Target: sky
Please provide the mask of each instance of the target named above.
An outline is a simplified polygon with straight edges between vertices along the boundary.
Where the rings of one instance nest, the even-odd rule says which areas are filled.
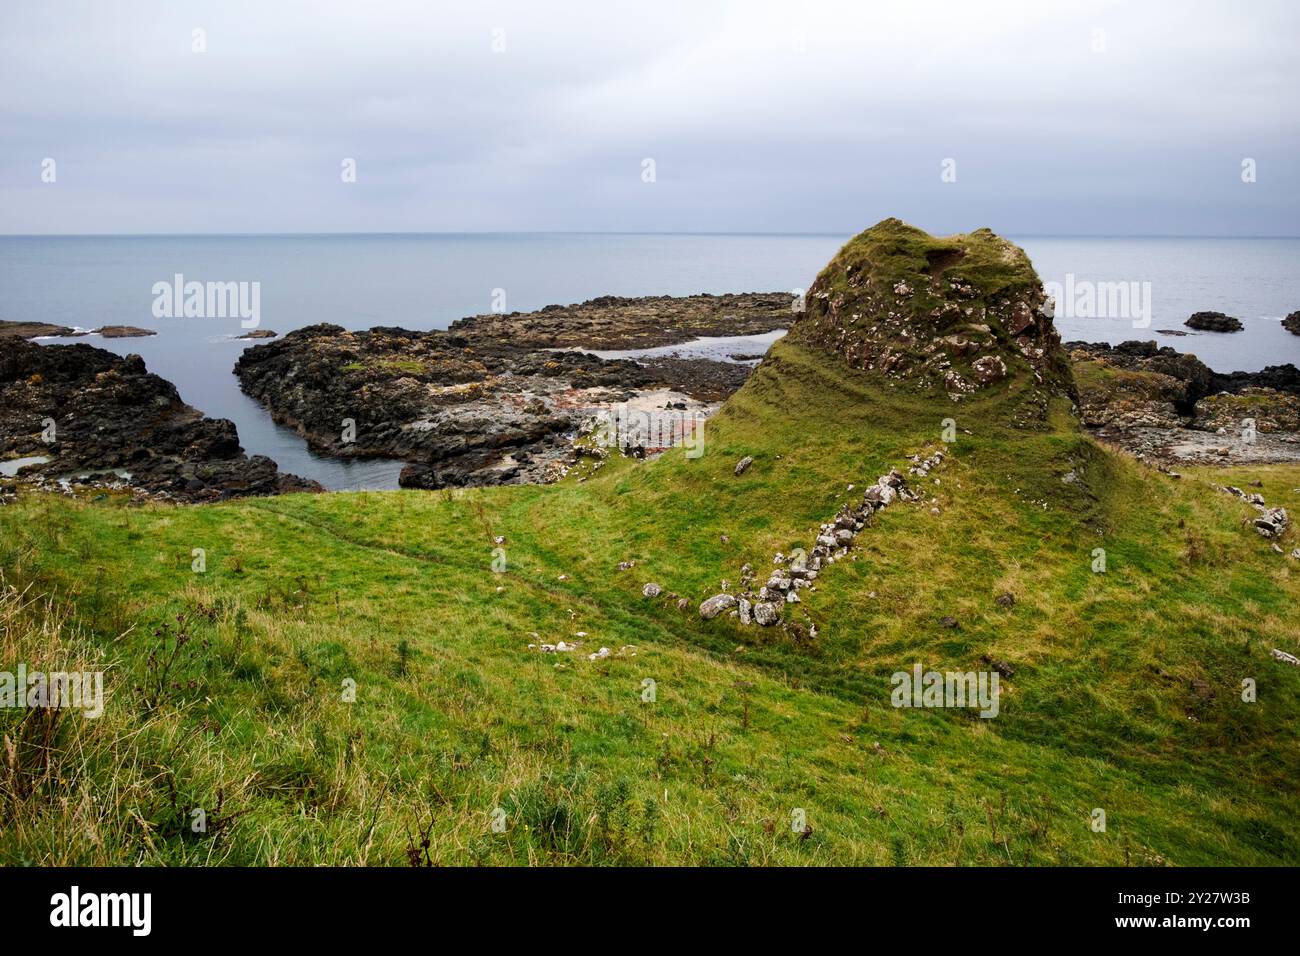
[[[1300,5],[1293,0],[1104,2],[676,2],[672,0],[531,2],[41,0],[0,9],[0,234],[340,232],[645,231],[851,233],[890,215],[942,234],[986,226],[1013,235],[1300,235]]]

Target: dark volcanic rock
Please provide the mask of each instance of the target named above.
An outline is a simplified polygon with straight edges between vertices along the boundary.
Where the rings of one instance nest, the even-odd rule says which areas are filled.
[[[147,337],[158,334],[153,330],[130,326],[104,326],[94,331],[105,338]]]
[[[103,326],[89,332],[76,330],[69,327],[39,322],[22,322],[0,321],[0,340],[11,338],[29,339],[43,337],[75,338],[95,334],[108,338],[146,337],[156,335],[156,331],[132,326],[113,325]]]
[[[19,322],[4,320],[0,320],[0,341],[11,338],[24,339],[39,337],[70,337],[78,334],[72,328],[41,322]]]
[[[1188,327],[1202,331],[1225,332],[1235,332],[1243,329],[1243,324],[1237,319],[1221,312],[1203,311],[1192,314],[1184,324]]]
[[[316,483],[279,472],[275,462],[263,456],[244,456],[233,422],[208,418],[182,402],[173,384],[148,372],[138,354],[124,357],[88,345],[44,346],[13,339],[0,348],[0,457],[49,456],[50,462],[24,470],[24,475],[56,476],[68,473],[127,471],[132,486],[180,500],[195,501],[303,490],[321,490]]]
[[[660,296],[630,298],[604,296],[569,306],[551,305],[532,313],[491,314],[465,318],[453,323],[448,333],[470,335],[482,341],[509,342],[521,347],[542,348],[578,347],[601,350],[625,350],[679,344],[701,336],[760,334],[787,327],[793,319],[791,295],[784,293],[747,293],[722,295]]]
[[[385,326],[353,333],[335,325],[317,325],[291,332],[279,341],[245,350],[234,369],[244,391],[269,407],[275,420],[298,430],[318,452],[345,457],[394,457],[408,460],[399,482],[405,487],[426,488],[555,480],[576,460],[575,435],[593,426],[599,414],[626,406],[653,426],[647,438],[616,442],[639,455],[681,441],[682,431],[741,386],[752,370],[748,365],[671,356],[608,361],[576,348],[620,348],[679,343],[703,334],[740,334],[771,331],[788,321],[789,296],[775,295],[628,299],[608,297],[569,307],[552,306],[533,314],[464,318],[445,331],[418,332]]]
[[[1300,335],[1300,311],[1296,311],[1291,313],[1282,320],[1282,327],[1296,335]]]

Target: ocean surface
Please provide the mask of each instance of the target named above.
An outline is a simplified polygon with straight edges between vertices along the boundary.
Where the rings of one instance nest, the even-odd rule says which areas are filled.
[[[313,323],[330,322],[356,330],[387,324],[420,330],[443,328],[458,318],[499,308],[524,311],[610,294],[627,296],[805,289],[848,235],[435,234],[417,235],[70,237],[0,237],[0,319],[47,322],[82,328],[129,324],[157,330],[154,337],[108,340],[93,336],[75,339],[123,354],[139,352],[150,370],[175,383],[185,401],[212,416],[233,419],[246,452],[269,455],[286,471],[316,479],[330,489],[396,488],[400,461],[339,461],[314,456],[294,432],[273,424],[267,411],[240,391],[232,369],[241,349],[257,344],[235,338],[247,330],[238,318],[156,318],[154,283],[184,281],[258,283],[260,327],[282,333]],[[1266,365],[1300,361],[1300,338],[1282,330],[1279,319],[1300,307],[1300,239],[1211,239],[1018,237],[1044,280],[1072,293],[1058,308],[1056,323],[1064,339],[1117,342],[1132,338],[1153,339],[1198,356],[1217,371],[1257,370]],[[1158,329],[1180,329],[1188,314],[1203,310],[1223,311],[1242,320],[1246,330],[1233,334],[1164,335]],[[1130,296],[1126,308],[1115,295],[1097,283],[1124,283]],[[729,340],[719,351],[750,351]]]

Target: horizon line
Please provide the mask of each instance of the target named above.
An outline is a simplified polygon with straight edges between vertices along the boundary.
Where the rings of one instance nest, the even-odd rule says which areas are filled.
[[[683,230],[402,230],[397,231],[316,231],[220,232],[122,232],[50,233],[0,233],[0,239],[91,238],[315,238],[416,237],[591,236],[709,236],[831,238],[856,235],[860,232],[819,231]],[[1017,238],[1034,239],[1298,239],[1300,235],[1273,234],[1198,234],[1134,233],[1035,233],[1010,231],[999,235]]]

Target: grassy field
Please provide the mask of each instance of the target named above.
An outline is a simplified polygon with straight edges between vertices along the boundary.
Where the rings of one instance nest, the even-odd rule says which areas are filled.
[[[1017,385],[956,405],[892,388],[783,342],[708,426],[703,458],[611,459],[602,468],[582,467],[557,486],[290,496],[200,507],[132,506],[112,495],[77,501],[31,494],[0,510],[0,562],[9,590],[0,605],[0,668],[106,670],[107,712],[96,721],[67,710],[0,710],[0,862],[11,864],[1295,864],[1300,862],[1300,670],[1270,658],[1273,647],[1300,653],[1300,562],[1281,556],[1243,523],[1252,510],[1212,486],[1261,480],[1267,501],[1300,515],[1300,467],[1191,471],[1178,482],[1095,445],[1059,404],[1042,430],[1008,427]],[[926,501],[891,506],[859,538],[855,558],[830,565],[787,618],[817,624],[817,637],[700,618],[695,608],[749,562],[765,577],[774,552],[811,546],[816,526],[908,454],[944,446],[950,458],[925,481]],[[913,667],[981,671],[984,655],[1013,666],[994,720],[968,710],[891,708],[889,675]],[[529,643],[581,641],[576,653],[540,654]],[[641,596],[648,581],[691,602]],[[944,417],[956,419],[956,442],[941,444]],[[1244,678],[1256,681],[1257,701],[1242,701]],[[740,478],[732,470],[744,454],[756,461]],[[1092,829],[1093,810],[1105,810],[1105,832]]]

